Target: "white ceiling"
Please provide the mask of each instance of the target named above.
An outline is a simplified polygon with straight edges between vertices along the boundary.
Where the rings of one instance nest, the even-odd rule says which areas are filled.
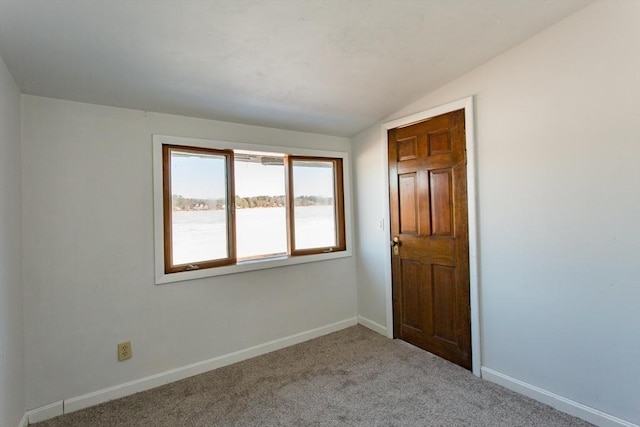
[[[100,104],[335,135],[351,136],[531,36],[587,4],[590,0],[292,0],[180,1],[0,0],[0,52],[22,93]]]

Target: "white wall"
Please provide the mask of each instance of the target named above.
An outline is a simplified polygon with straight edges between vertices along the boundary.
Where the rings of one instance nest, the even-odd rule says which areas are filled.
[[[22,199],[21,182],[21,157],[20,140],[21,136],[20,107],[20,94],[2,58],[0,58],[0,426],[17,426],[25,412],[23,350],[23,304],[22,281],[22,238],[21,203]]]
[[[474,94],[476,98],[481,324],[482,366],[565,398],[634,423],[640,423],[640,191],[640,5],[637,1],[597,2],[388,118],[398,118]],[[383,202],[387,196],[383,161],[384,145],[378,124],[356,136],[352,142],[356,173],[358,255],[357,259],[359,315],[385,325],[385,276],[381,265],[388,260],[388,231],[377,231],[377,220],[386,215]]]
[[[154,285],[152,187],[152,134],[158,134],[299,147],[349,151],[349,139],[158,114],[28,96],[23,96],[24,271],[25,305],[29,311],[25,321],[26,377],[26,404],[30,409],[229,353],[356,316],[355,260],[347,258],[163,285]],[[116,343],[131,339],[134,358],[123,363],[116,360]]]

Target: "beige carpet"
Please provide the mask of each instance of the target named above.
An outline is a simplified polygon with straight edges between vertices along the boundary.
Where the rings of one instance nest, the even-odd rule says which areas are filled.
[[[336,426],[583,426],[590,424],[474,376],[469,372],[401,341],[388,339],[361,326],[355,326],[311,341],[151,390],[35,424],[40,427],[81,426]]]

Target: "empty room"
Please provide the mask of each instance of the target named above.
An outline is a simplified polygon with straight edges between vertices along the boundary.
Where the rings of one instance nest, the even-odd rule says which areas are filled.
[[[77,0],[0,0],[0,427],[302,425],[391,426],[640,426],[640,0]]]

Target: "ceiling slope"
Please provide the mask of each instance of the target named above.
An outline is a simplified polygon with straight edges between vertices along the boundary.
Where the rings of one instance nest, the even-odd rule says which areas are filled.
[[[420,97],[467,72],[584,6],[589,0],[519,0],[333,1],[329,0],[149,1],[0,0],[0,52],[22,93],[106,105],[349,137]]]

